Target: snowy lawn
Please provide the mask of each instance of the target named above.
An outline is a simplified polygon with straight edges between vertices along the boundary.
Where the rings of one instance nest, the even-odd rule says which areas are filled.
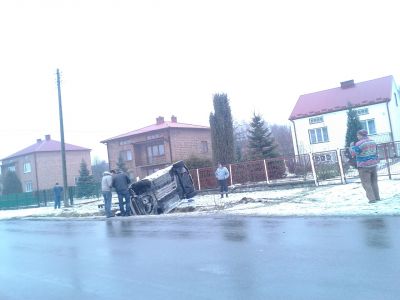
[[[193,202],[183,204],[177,212],[168,214],[176,216],[188,215],[221,214],[265,216],[345,216],[380,215],[400,215],[400,180],[391,180],[385,179],[379,181],[380,194],[382,200],[376,203],[369,204],[360,183],[352,183],[344,185],[333,185],[316,187],[276,188],[267,187],[261,191],[251,191],[231,193],[228,198],[220,198],[219,194],[205,195],[199,195],[195,197]],[[103,203],[102,199],[90,199],[88,200],[76,200],[74,206],[56,210],[52,207],[46,207],[4,211],[0,209],[0,219],[43,217],[62,218],[104,218],[104,209],[99,209],[98,205]],[[187,206],[194,207],[194,212],[179,212],[187,210]],[[115,195],[114,193],[113,208],[117,208]],[[154,218],[163,216],[150,216]]]

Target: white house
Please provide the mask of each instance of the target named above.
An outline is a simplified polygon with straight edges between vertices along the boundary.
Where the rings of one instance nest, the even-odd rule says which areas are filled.
[[[386,77],[380,78],[354,84],[353,80],[342,82],[339,87],[300,96],[289,118],[292,123],[291,127],[293,140],[294,149],[296,154],[303,154],[311,152],[320,152],[345,147],[345,138],[347,127],[347,114],[349,102],[358,113],[363,126],[368,132],[370,137],[378,143],[382,143],[396,141],[400,141],[400,102],[399,91],[392,75]]]

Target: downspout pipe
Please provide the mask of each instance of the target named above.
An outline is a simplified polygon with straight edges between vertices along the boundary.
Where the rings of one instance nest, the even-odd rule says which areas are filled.
[[[389,101],[387,101],[386,104],[387,112],[389,121],[390,129],[390,134],[391,142],[394,142],[393,131],[391,117],[389,109]]]
[[[290,119],[291,123],[292,121],[294,132],[295,142],[295,146],[297,150],[297,155],[300,155],[299,149],[298,145],[297,134],[295,123],[294,121]]]

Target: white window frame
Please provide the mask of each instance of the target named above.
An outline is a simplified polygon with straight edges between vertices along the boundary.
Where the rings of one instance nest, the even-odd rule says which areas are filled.
[[[201,153],[208,153],[208,142],[206,141],[201,141]]]
[[[31,163],[29,162],[25,162],[23,166],[23,171],[26,175],[26,173],[30,173],[32,172]]]
[[[324,120],[323,116],[316,116],[318,117],[313,117],[309,118],[309,124],[313,124],[322,123],[324,122]]]
[[[26,182],[25,183],[25,192],[32,192],[33,190],[33,186],[32,181],[28,181]]]
[[[373,135],[377,134],[376,128],[375,119],[369,119],[365,120],[360,120],[360,121],[362,125],[363,129],[367,130],[368,134],[369,135]],[[371,121],[373,123],[373,127],[374,131],[372,131],[372,129],[370,125],[369,125]]]
[[[154,144],[152,145],[148,145],[146,150],[147,150],[148,159],[149,158],[151,158],[163,156],[165,155],[165,148],[164,144]]]
[[[365,115],[369,114],[369,109],[367,108],[360,108],[362,109],[357,109],[356,112],[358,116],[363,115]]]
[[[327,127],[325,126],[326,127],[322,127],[310,129],[308,131],[310,144],[326,143],[329,142],[329,136]]]

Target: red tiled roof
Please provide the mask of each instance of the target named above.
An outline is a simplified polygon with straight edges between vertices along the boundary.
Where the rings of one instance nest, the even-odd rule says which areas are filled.
[[[2,159],[3,160],[30,154],[34,153],[43,152],[50,152],[61,151],[61,142],[53,140],[49,139],[51,140],[45,140],[39,141],[36,143],[13,154],[7,157]],[[65,143],[65,151],[90,151],[91,149],[86,148],[69,144]]]
[[[301,118],[347,109],[349,102],[354,107],[364,106],[374,104],[390,101],[393,81],[393,75],[385,77],[357,83],[353,87],[343,88],[339,87],[300,96],[288,120],[300,119]]]
[[[132,136],[147,133],[164,129],[168,128],[172,128],[193,129],[209,129],[209,127],[205,126],[189,124],[175,122],[167,121],[162,122],[164,123],[159,124],[155,124],[139,129],[123,134],[114,137],[101,141],[101,143],[107,143],[107,142]]]

